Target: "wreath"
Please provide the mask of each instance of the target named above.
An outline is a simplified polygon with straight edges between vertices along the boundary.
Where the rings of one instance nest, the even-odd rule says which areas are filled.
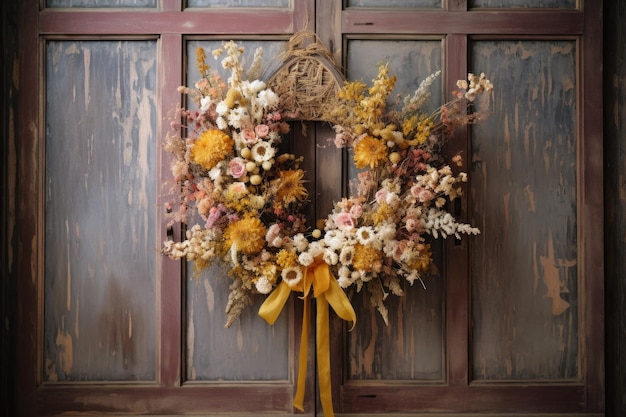
[[[197,109],[178,108],[164,147],[174,156],[171,169],[180,199],[170,205],[171,222],[195,223],[188,228],[184,241],[165,241],[161,251],[170,258],[192,261],[197,272],[214,263],[225,265],[232,280],[226,311],[228,315],[227,328],[234,322],[256,294],[269,294],[282,282],[292,289],[301,289],[308,268],[321,262],[326,264],[341,289],[370,290],[372,302],[387,324],[387,312],[384,302],[388,294],[403,295],[401,281],[419,282],[433,264],[429,239],[480,233],[477,228],[459,222],[446,210],[448,203],[463,194],[461,184],[467,181],[466,173],[454,173],[451,164],[461,165],[461,155],[455,155],[448,164],[440,153],[446,137],[456,126],[477,122],[480,113],[465,112],[465,107],[479,94],[492,91],[493,87],[484,74],[459,81],[453,98],[434,113],[424,112],[424,106],[430,98],[429,88],[441,72],[437,72],[424,79],[412,95],[391,100],[396,77],[390,75],[388,65],[380,65],[370,87],[360,81],[345,82],[332,100],[326,97],[323,118],[332,124],[336,133],[335,146],[350,149],[356,168],[361,170],[349,196],[337,202],[325,220],[323,230],[308,227],[302,210],[309,202],[300,157],[280,150],[281,139],[289,130],[286,114],[294,116],[293,109],[285,109],[279,96],[260,79],[262,48],[257,49],[251,66],[245,75],[241,63],[242,47],[231,41],[212,53],[230,73],[226,82],[206,64],[206,52],[198,47],[196,63],[201,77],[192,88],[179,87],[179,91],[191,99]]]
[[[383,319],[388,323],[385,301],[389,294],[402,296],[402,279],[412,284],[422,279],[432,266],[430,239],[479,233],[479,229],[458,221],[446,210],[449,202],[461,196],[466,173],[453,173],[452,164],[462,165],[460,154],[447,161],[440,150],[454,128],[479,121],[481,114],[466,111],[477,95],[491,92],[494,88],[484,74],[459,81],[453,99],[431,114],[423,109],[430,97],[429,88],[441,72],[426,77],[411,96],[392,98],[396,78],[390,75],[388,65],[380,65],[371,87],[360,81],[346,82],[334,90],[312,61],[301,62],[313,56],[327,60],[330,56],[316,40],[304,50],[298,48],[309,34],[298,33],[290,40],[290,49],[299,51],[283,58],[284,66],[275,92],[261,77],[262,48],[257,49],[252,64],[245,74],[241,63],[242,47],[231,41],[212,53],[230,74],[225,82],[216,72],[211,74],[204,49],[198,47],[196,64],[201,77],[192,88],[178,87],[194,104],[196,109],[177,108],[172,127],[165,141],[165,149],[174,156],[171,167],[178,200],[168,205],[172,221],[189,225],[183,241],[165,240],[161,251],[172,259],[192,261],[197,272],[215,263],[225,266],[231,279],[226,328],[232,324],[257,293],[268,295],[258,314],[272,325],[292,291],[301,292],[304,300],[302,340],[300,346],[298,387],[293,405],[302,410],[307,356],[309,312],[309,297],[317,298],[317,333],[327,344],[318,344],[320,396],[325,415],[332,416],[327,318],[329,306],[343,319],[355,323],[357,318],[344,290],[354,287],[359,291],[366,287]],[[334,145],[348,149],[359,172],[349,196],[337,201],[319,229],[307,226],[304,208],[309,203],[301,157],[281,151],[281,141],[289,129],[288,120],[305,114],[331,123],[336,133]]]

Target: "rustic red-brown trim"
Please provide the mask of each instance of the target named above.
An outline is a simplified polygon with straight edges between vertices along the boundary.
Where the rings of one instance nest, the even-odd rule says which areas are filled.
[[[578,101],[582,109],[582,141],[579,148],[581,159],[579,163],[579,173],[580,189],[578,206],[580,223],[579,242],[582,264],[579,272],[582,276],[583,302],[581,310],[581,340],[584,344],[583,349],[583,371],[587,387],[586,410],[592,412],[603,411],[605,407],[604,364],[604,232],[604,206],[603,179],[603,125],[602,76],[602,44],[603,40],[602,19],[602,0],[584,2],[585,29],[581,41],[581,69],[582,95]]]
[[[157,343],[159,350],[157,369],[160,374],[159,380],[162,385],[169,386],[181,383],[182,333],[182,302],[181,263],[172,261],[164,257],[160,257],[156,260],[160,265],[157,281],[157,315],[159,319],[160,329]],[[157,129],[159,140],[159,158],[157,169],[163,179],[170,176],[169,156],[162,147],[162,142],[170,128],[171,109],[175,108],[176,104],[181,102],[181,96],[177,91],[177,87],[182,85],[183,70],[182,55],[183,51],[182,36],[178,34],[163,34],[159,42],[159,65],[160,123]],[[168,190],[160,189],[157,193],[158,197],[157,206],[158,228],[158,243],[168,239],[168,220],[166,216],[165,202],[170,200],[164,194]],[[173,236],[179,236],[181,232],[178,224],[171,227],[169,231]]]
[[[568,386],[526,386],[519,384],[507,386],[437,386],[397,385],[390,384],[372,386],[349,384],[343,387],[343,411],[347,413],[391,413],[414,412],[418,410],[423,413],[434,412],[494,413],[498,415],[505,413],[571,413],[584,411],[585,389],[584,385]]]
[[[468,239],[451,239],[446,241],[445,266],[446,288],[446,340],[444,357],[447,357],[448,379],[450,385],[467,385],[469,368],[468,360],[469,332],[468,321],[470,316],[469,311],[469,278]],[[468,66],[467,51],[467,35],[447,35],[445,42],[445,80],[446,90],[443,97],[449,97],[450,93],[456,88],[456,80],[465,79]],[[463,155],[470,155],[467,137],[468,128],[459,128],[454,133],[447,146],[447,152],[452,155],[459,153]],[[467,213],[468,197],[467,192],[463,199],[459,200],[461,212],[454,215],[462,222],[466,221]],[[467,157],[465,157],[460,171],[469,172]]]
[[[551,10],[539,13],[531,11],[474,11],[470,12],[454,11],[387,10],[383,13],[372,10],[347,9],[343,13],[343,31],[351,33],[435,34],[439,33],[450,34],[538,34],[557,35],[582,33],[584,22],[583,12],[574,10],[555,11]]]

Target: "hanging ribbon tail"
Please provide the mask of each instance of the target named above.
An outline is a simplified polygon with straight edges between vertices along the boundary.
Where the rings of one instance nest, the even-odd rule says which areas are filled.
[[[293,403],[294,407],[303,412],[304,412],[304,406],[305,386],[308,358],[308,339],[310,315],[310,297],[307,295],[304,300],[302,325],[300,343],[298,369],[298,376],[296,392]]]
[[[278,286],[267,298],[260,307],[258,313],[268,324],[272,325],[277,319],[290,295],[291,290],[287,284],[283,281]]]
[[[335,279],[331,279],[330,281],[328,290],[324,293],[324,297],[328,302],[339,317],[346,321],[352,321],[352,326],[349,331],[353,330],[356,324],[356,314],[348,298],[343,290]]]
[[[331,377],[330,372],[331,367],[330,360],[329,311],[329,305],[325,297],[320,297],[316,299],[317,312],[316,319],[316,346],[317,352],[319,389],[320,399],[323,411],[324,417],[334,417],[334,413],[332,401]]]

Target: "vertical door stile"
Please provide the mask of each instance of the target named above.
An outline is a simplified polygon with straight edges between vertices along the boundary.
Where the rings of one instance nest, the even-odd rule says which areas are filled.
[[[468,247],[471,237],[465,236],[460,241],[451,236],[446,242],[445,266],[446,286],[445,308],[446,338],[444,345],[446,352],[448,371],[448,383],[452,386],[467,385],[469,378],[468,374],[469,370],[467,350],[469,346],[469,319]],[[445,48],[445,59],[444,102],[449,99],[452,91],[456,89],[456,81],[460,79],[466,79],[468,66],[467,51],[467,36],[462,34],[446,35]],[[451,156],[459,152],[463,159],[463,164],[458,170],[468,172],[470,154],[468,142],[468,130],[465,125],[456,129],[447,146],[447,154]],[[459,222],[467,222],[467,210],[469,194],[469,187],[465,187],[465,192],[462,198],[457,202],[460,213],[453,213]]]
[[[159,384],[166,386],[179,385],[181,381],[182,351],[182,335],[183,321],[181,313],[182,309],[181,264],[163,257],[159,257],[161,267],[158,273],[157,298],[157,317],[159,317],[160,330],[157,342],[159,350],[157,369],[160,373]],[[163,141],[170,128],[172,110],[181,99],[181,95],[177,91],[177,87],[183,84],[183,71],[182,62],[183,50],[182,46],[183,40],[181,34],[162,34],[160,41],[159,68],[160,116],[157,122],[158,141],[156,146],[159,157],[159,165],[157,169],[162,178],[170,178],[170,156],[163,148]],[[157,244],[170,238],[180,236],[182,227],[177,223],[169,227],[165,203],[171,201],[168,186],[161,184],[157,194],[158,238]]]

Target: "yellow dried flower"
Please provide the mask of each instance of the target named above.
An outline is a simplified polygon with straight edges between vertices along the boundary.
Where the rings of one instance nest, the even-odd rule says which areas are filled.
[[[353,81],[351,82],[346,82],[343,86],[338,93],[338,97],[342,99],[356,102],[360,102],[364,97],[364,93],[367,88],[366,84],[360,81]]]
[[[303,201],[308,196],[308,192],[303,185],[303,180],[304,172],[300,169],[296,170],[279,171],[279,179],[274,180],[274,184],[276,187],[276,196],[275,205],[287,205],[296,201]]]
[[[204,132],[196,141],[191,149],[191,160],[209,171],[219,162],[228,156],[232,155],[233,151],[234,141],[230,136],[219,130],[215,129],[211,129]]]
[[[227,248],[235,246],[237,251],[246,254],[253,254],[262,250],[265,242],[266,229],[262,222],[257,217],[246,217],[229,225],[224,232],[224,242]]]
[[[242,107],[247,106],[248,102],[241,94],[238,90],[234,89],[229,89],[224,100],[225,105],[230,109],[234,108],[235,104],[238,103]]]
[[[380,268],[382,258],[383,254],[382,252],[373,248],[373,247],[360,244],[356,244],[354,247],[354,254],[352,260],[353,267],[357,270],[369,272],[376,271]]]
[[[294,267],[298,266],[298,258],[295,252],[283,249],[278,252],[276,256],[276,264],[285,269]]]
[[[373,223],[377,226],[381,225],[384,222],[388,220],[392,217],[393,211],[390,206],[385,202],[381,202],[377,210],[373,213],[371,215]]]
[[[354,161],[357,168],[361,169],[369,166],[372,170],[381,162],[385,161],[387,157],[387,146],[381,141],[368,135],[359,140],[354,147]]]
[[[420,255],[415,257],[406,263],[411,268],[421,272],[425,272],[429,267],[432,261],[432,254],[430,250],[430,245],[423,245],[423,249],[421,250]]]
[[[210,67],[206,62],[206,55],[204,50],[201,46],[196,49],[196,66],[202,78],[203,77],[207,77],[209,72]]]

